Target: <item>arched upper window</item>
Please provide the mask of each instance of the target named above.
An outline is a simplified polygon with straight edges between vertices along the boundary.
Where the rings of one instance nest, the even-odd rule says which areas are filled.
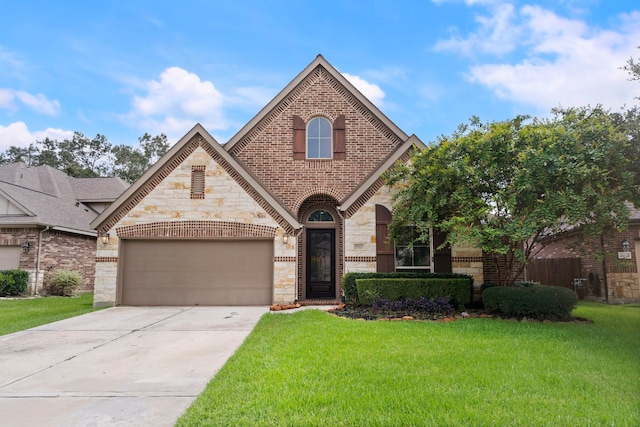
[[[307,135],[306,148],[307,158],[312,159],[328,159],[332,158],[333,151],[332,148],[332,125],[328,120],[322,117],[315,117],[307,124]]]
[[[328,212],[324,210],[316,210],[309,215],[308,221],[311,222],[334,222],[334,219],[332,215]]]

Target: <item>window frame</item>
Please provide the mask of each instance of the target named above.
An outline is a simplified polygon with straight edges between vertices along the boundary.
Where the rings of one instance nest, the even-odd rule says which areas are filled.
[[[307,160],[329,160],[333,159],[334,155],[334,144],[333,125],[330,120],[325,117],[321,116],[317,116],[312,118],[306,123],[305,132],[305,155]],[[320,135],[317,137],[318,141],[318,157],[310,157],[309,142],[311,138],[309,130],[310,126],[317,120],[321,120],[327,123],[329,127],[327,136]],[[328,157],[320,157],[323,148],[320,143],[329,139],[329,144]]]
[[[429,227],[429,237],[428,242],[423,242],[416,238],[404,244],[398,244],[403,242],[398,242],[398,239],[394,239],[394,250],[393,254],[394,258],[394,267],[396,272],[401,271],[405,271],[409,272],[413,271],[430,272],[434,272],[434,259],[433,236],[433,231],[432,227]],[[429,265],[425,266],[415,266],[415,256],[414,247],[428,248],[429,254]],[[398,265],[398,247],[404,247],[411,251],[411,257],[412,265]],[[415,227],[406,227],[411,229],[415,235]]]

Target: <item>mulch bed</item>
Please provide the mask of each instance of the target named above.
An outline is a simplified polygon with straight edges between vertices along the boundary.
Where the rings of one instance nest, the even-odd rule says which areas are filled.
[[[383,321],[425,321],[448,322],[464,320],[472,318],[502,319],[506,320],[537,323],[561,322],[566,323],[570,322],[575,323],[593,323],[590,320],[578,317],[573,317],[569,320],[547,319],[541,321],[536,319],[524,317],[503,317],[498,314],[489,313],[483,309],[477,308],[473,308],[455,311],[451,313],[440,313],[436,314],[417,311],[404,311],[378,310],[365,306],[352,306],[342,304],[336,308],[327,311],[339,317],[361,320],[366,321],[370,320]]]

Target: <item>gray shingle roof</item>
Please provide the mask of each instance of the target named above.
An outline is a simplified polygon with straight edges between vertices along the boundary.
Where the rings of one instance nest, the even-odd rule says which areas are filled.
[[[0,225],[40,225],[75,230],[85,233],[96,233],[89,224],[98,214],[83,202],[113,202],[129,185],[119,178],[73,178],[56,169],[46,166],[30,167],[22,163],[0,165],[0,193],[17,205],[28,212],[23,215],[0,215]]]

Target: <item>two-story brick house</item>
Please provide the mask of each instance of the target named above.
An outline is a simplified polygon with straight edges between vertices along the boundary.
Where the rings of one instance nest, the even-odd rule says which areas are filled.
[[[385,186],[380,176],[397,161],[408,161],[411,151],[425,146],[417,137],[405,134],[320,55],[223,146],[198,124],[92,223],[104,240],[99,237],[95,289],[95,305],[230,305],[286,303],[296,301],[311,303],[336,302],[341,296],[340,279],[348,271],[391,271],[395,269],[418,269],[428,271],[451,271],[472,274],[478,284],[482,282],[482,254],[474,248],[456,247],[435,252],[438,242],[421,243],[409,248],[401,242],[387,242],[387,226],[392,212],[392,191]]]

